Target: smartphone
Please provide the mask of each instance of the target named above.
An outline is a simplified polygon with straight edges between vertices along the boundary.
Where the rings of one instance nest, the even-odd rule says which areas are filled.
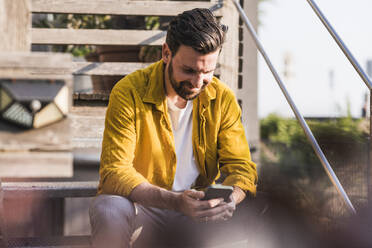
[[[229,202],[230,200],[229,201],[230,196],[233,191],[233,187],[231,186],[227,186],[219,184],[213,184],[215,185],[210,185],[207,189],[205,193],[205,197],[201,200],[207,200],[219,198],[223,198],[225,202]]]

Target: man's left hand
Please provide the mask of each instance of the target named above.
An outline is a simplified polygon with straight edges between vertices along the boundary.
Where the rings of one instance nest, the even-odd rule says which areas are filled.
[[[214,208],[218,209],[223,207],[223,211],[219,211],[217,214],[211,215],[213,213],[210,209],[206,209],[204,214],[200,216],[199,221],[202,222],[220,222],[229,220],[232,217],[236,207],[235,201],[232,195],[231,195],[229,199],[229,202],[225,202],[223,201],[219,204],[213,207]],[[213,198],[212,200],[208,200],[210,201],[214,200]]]

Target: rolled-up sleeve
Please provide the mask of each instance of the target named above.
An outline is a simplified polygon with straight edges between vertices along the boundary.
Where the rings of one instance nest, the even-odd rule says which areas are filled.
[[[245,135],[244,128],[241,121],[241,110],[232,92],[226,91],[223,98],[224,102],[222,110],[222,117],[220,129],[218,136],[218,154],[221,173],[226,176],[223,182],[224,185],[237,186],[243,190],[249,192],[254,195],[256,194],[257,174],[255,162],[252,162],[248,144]]]
[[[111,93],[109,103],[106,114],[105,127],[103,138],[100,169],[100,181],[99,192],[101,193],[128,196],[135,187],[140,184],[147,181],[133,166],[133,162],[135,154],[136,142],[135,117],[136,117],[135,105],[133,89],[124,89],[120,87],[114,87]]]

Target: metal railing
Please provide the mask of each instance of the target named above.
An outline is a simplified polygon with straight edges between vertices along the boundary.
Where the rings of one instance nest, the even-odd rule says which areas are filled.
[[[334,39],[338,45],[355,69],[365,83],[369,90],[372,90],[372,83],[371,81],[360,65],[351,52],[340,37],[317,5],[314,0],[307,0],[307,1],[310,5],[316,14]]]
[[[273,65],[261,43],[258,37],[254,28],[237,0],[232,0],[237,9],[239,13],[241,18],[245,24],[254,41],[257,48],[263,57],[279,86],[287,101],[304,131],[306,136],[308,140],[311,144],[313,149],[318,157],[332,183],[335,187],[337,191],[344,201],[349,211],[353,214],[357,213],[354,207],[342,186],[333,170],[324,154],[309,127],[290,96],[286,88],[277,71]],[[357,60],[353,59],[354,63]],[[357,63],[354,64],[358,65]]]
[[[370,92],[370,128],[369,147],[370,145],[369,154],[369,163],[371,163],[372,153],[372,147],[371,143],[372,139],[372,110],[371,106],[372,100],[372,84],[371,80],[365,72],[351,52],[338,34],[327,19],[314,0],[307,0],[307,1],[318,17],[335,41],[344,54],[347,58],[366,85]],[[367,170],[368,174],[367,178],[368,186],[367,191],[368,189],[368,203],[371,208],[372,204],[372,184],[371,165],[369,165]]]

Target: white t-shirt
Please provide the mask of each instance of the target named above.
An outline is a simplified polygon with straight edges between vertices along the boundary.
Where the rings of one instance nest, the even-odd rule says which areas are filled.
[[[173,191],[181,191],[186,190],[191,188],[199,174],[199,171],[196,164],[193,152],[192,143],[192,110],[193,106],[192,101],[188,101],[186,107],[182,109],[178,108],[173,104],[168,101],[168,110],[172,123],[172,128],[175,141],[175,145],[177,162],[177,166],[174,180],[172,188]]]

